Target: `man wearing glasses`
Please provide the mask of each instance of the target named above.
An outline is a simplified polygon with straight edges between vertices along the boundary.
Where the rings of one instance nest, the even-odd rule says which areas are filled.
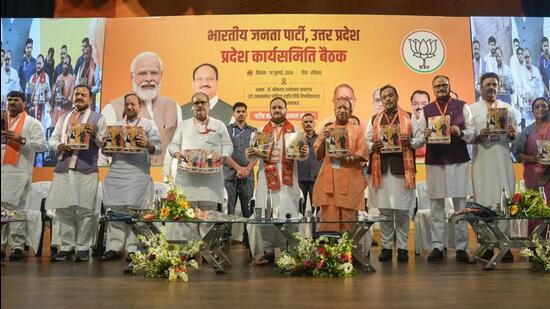
[[[467,148],[467,143],[472,143],[475,138],[475,124],[470,110],[465,102],[451,98],[451,90],[450,79],[446,76],[438,75],[432,81],[433,91],[437,99],[424,107],[419,122],[427,143],[427,148],[425,160],[426,167],[428,196],[430,200],[430,206],[432,226],[432,251],[427,261],[439,261],[443,259],[445,220],[445,198],[452,198],[455,212],[465,208],[467,196],[471,195],[471,183],[468,163],[470,159]],[[428,141],[431,130],[428,126],[429,118],[447,115],[450,119],[450,124],[444,133],[451,136],[450,144],[433,144]],[[468,255],[466,251],[468,243],[468,230],[465,222],[460,222],[455,228],[456,250],[456,261],[461,262],[468,262]]]
[[[218,84],[218,70],[213,64],[205,63],[196,67],[193,71],[193,88],[195,93],[200,92],[205,93],[209,99],[209,116],[210,116],[221,121],[226,125],[232,122],[232,105],[221,100],[217,94]],[[181,107],[182,121],[193,117],[194,115],[192,110],[193,106],[193,102],[189,102]]]
[[[3,64],[1,70],[1,89],[2,109],[5,109],[4,105],[5,103],[7,94],[12,91],[19,91],[20,89],[19,78],[18,74],[16,70],[12,68],[11,64],[12,54],[8,49],[3,57]]]
[[[198,92],[193,95],[191,101],[193,104],[193,113],[194,117],[180,122],[168,149],[169,154],[175,159],[182,160],[194,160],[194,158],[187,158],[187,150],[212,150],[216,155],[215,160],[219,159],[221,164],[232,155],[233,149],[231,138],[224,123],[217,119],[209,117],[209,97],[204,93]],[[206,173],[187,171],[178,168],[175,179],[175,183],[181,187],[190,204],[203,210],[218,210],[223,202],[224,192],[224,180],[221,168],[217,172]],[[198,160],[204,162],[203,157]],[[198,163],[197,169],[201,168]]]

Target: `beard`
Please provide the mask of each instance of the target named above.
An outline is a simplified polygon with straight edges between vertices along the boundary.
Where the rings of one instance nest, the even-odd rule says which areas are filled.
[[[133,80],[132,84],[133,88],[134,91],[141,100],[146,101],[151,101],[157,97],[160,90],[160,83],[156,85],[154,89],[145,89],[140,86],[142,85],[137,85]]]

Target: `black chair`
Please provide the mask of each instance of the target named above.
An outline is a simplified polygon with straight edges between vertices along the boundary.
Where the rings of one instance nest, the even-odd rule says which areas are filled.
[[[49,223],[50,229],[50,237],[49,241],[50,245],[51,245],[53,229],[52,218],[48,216],[45,207],[46,198],[42,198],[41,203],[40,209],[41,215],[41,227],[40,242],[36,251],[35,256],[37,257],[41,257],[42,255],[44,238],[46,225]],[[51,246],[51,255],[55,254],[57,251],[57,247]]]
[[[100,220],[99,224],[98,235],[95,247],[92,247],[92,256],[97,257],[101,257],[103,254],[105,250],[105,240],[106,228],[107,228],[106,224],[107,224],[106,220],[102,220],[105,218],[106,210],[102,202],[100,212]]]

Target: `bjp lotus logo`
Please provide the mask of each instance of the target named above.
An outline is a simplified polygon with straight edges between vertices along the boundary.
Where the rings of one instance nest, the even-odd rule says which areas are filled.
[[[405,63],[412,70],[419,73],[431,73],[439,69],[445,61],[445,47],[441,38],[431,31],[425,30],[415,30],[407,35],[402,42],[402,56]]]

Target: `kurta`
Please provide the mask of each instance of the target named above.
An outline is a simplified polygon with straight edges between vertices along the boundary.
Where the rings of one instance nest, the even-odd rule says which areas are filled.
[[[482,142],[478,142],[473,145],[472,172],[472,176],[474,195],[474,200],[478,203],[485,206],[491,206],[500,203],[500,193],[503,186],[510,196],[515,190],[515,177],[510,152],[510,140],[506,134],[501,134],[499,141],[492,141],[488,138]],[[476,135],[480,134],[481,129],[487,128],[487,115],[488,107],[485,101],[481,100],[470,107],[475,125]],[[510,105],[497,100],[492,107],[504,108],[508,108],[508,125],[516,126],[515,111]]]
[[[407,189],[404,175],[396,175],[391,173],[391,168],[388,168],[388,172],[386,174],[382,174],[382,180],[379,188],[374,188],[373,186],[369,186],[368,191],[369,197],[372,201],[372,206],[378,208],[404,210],[408,210],[415,205],[416,197],[416,189]],[[417,149],[423,146],[424,142],[423,134],[419,127],[418,120],[413,116],[411,119],[412,135],[410,141],[412,149]],[[371,151],[374,140],[374,126],[371,120],[367,124],[366,141],[369,151]],[[399,123],[397,117],[395,125]],[[369,183],[371,178],[369,174]]]
[[[109,172],[103,182],[103,203],[107,206],[129,206],[147,208],[149,205],[153,196],[153,183],[150,175],[151,157],[147,149],[143,149],[141,153],[131,154],[115,153],[112,157],[112,162]],[[144,118],[139,119],[135,119],[127,124],[124,120],[118,121],[116,125],[126,125],[143,127],[145,134],[155,149],[154,155],[162,153],[161,142],[159,133],[154,121]]]
[[[96,201],[98,182],[98,172],[84,173],[74,169],[69,169],[67,173],[54,173],[52,181],[52,185],[46,201],[46,209],[68,208],[72,206],[76,206],[93,210],[96,206]],[[66,143],[66,141],[62,141],[62,134],[64,118],[69,117],[72,113],[67,113],[59,120],[49,141],[50,149],[57,151],[58,147],[61,143]],[[101,147],[101,142],[106,133],[106,126],[104,117],[101,116],[99,119],[95,128],[95,139],[90,139],[90,143],[95,143],[96,147]],[[81,122],[85,112],[83,110],[78,122]],[[90,163],[97,169],[97,161]],[[61,163],[58,160],[58,165]]]
[[[1,160],[2,164],[1,169],[1,201],[16,206],[24,206],[31,188],[33,168],[35,153],[46,150],[46,143],[43,129],[40,122],[28,114],[23,125],[21,136],[27,140],[25,145],[20,145],[20,155],[17,165],[3,164],[6,147],[6,143],[1,145]],[[10,130],[14,131],[18,121],[15,121]]]
[[[180,123],[168,148],[168,150],[171,156],[178,152],[188,149],[210,149],[214,150],[222,156],[227,157],[231,156],[233,149],[233,145],[225,124],[219,120],[209,117],[206,127],[194,118],[188,119]],[[188,201],[196,201],[222,203],[224,195],[224,185],[223,168],[219,172],[208,174],[202,174],[186,172],[178,169],[175,181],[182,189]],[[198,133],[208,131],[204,134]],[[195,127],[195,121],[197,122]]]
[[[426,178],[428,195],[430,199],[434,199],[450,197],[468,197],[471,193],[471,181],[469,173],[469,162],[462,163],[442,164],[426,164],[426,170],[427,176]],[[470,109],[465,103],[462,109],[462,115],[464,119],[464,129],[462,129],[463,135],[462,140],[467,143],[471,143],[475,138],[475,126]],[[427,126],[426,118],[423,109],[419,122],[422,133]],[[427,152],[430,151],[428,147]]]
[[[285,218],[287,212],[293,218],[299,217],[299,212],[300,190],[299,186],[297,161],[293,160],[292,179],[292,186],[288,186],[282,183],[280,191],[272,191],[271,194],[273,207],[279,209],[279,218]],[[256,197],[255,207],[266,208],[267,186],[267,182],[265,172],[265,167],[264,160],[259,160],[259,167],[257,176]],[[279,140],[275,140],[277,136],[274,128],[274,148],[273,152],[276,152],[275,148],[279,150],[280,158],[276,165],[280,180],[283,180],[282,170],[282,152],[284,134],[280,134]],[[298,127],[293,125],[294,129],[294,132],[302,132]],[[265,125],[258,129],[258,132],[263,132]]]
[[[358,211],[364,209],[364,192],[366,185],[362,171],[361,162],[357,160],[351,163],[347,163],[342,160],[331,157],[325,156],[318,176],[314,186],[313,195],[313,204],[317,205],[341,208]],[[349,143],[349,155],[355,155],[361,157],[364,161],[368,160],[368,153],[364,130],[361,128],[348,123],[345,127],[347,128]],[[318,147],[325,147],[325,138],[320,134],[314,144],[314,150],[317,154]],[[337,220],[340,218],[332,218]]]

